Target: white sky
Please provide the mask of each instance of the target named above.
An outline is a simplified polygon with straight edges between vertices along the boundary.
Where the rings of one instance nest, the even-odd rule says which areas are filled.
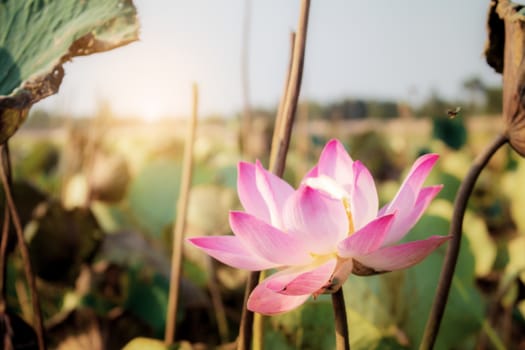
[[[375,0],[369,1],[347,0],[312,0],[303,85],[301,97],[326,102],[349,96],[390,98],[417,101],[423,99],[435,88],[444,96],[453,98],[461,93],[461,84],[468,76],[479,75],[488,83],[499,84],[500,78],[485,62],[482,54],[486,35],[485,23],[488,1],[472,0]],[[197,81],[200,91],[200,111],[204,114],[232,114],[242,109],[241,73],[241,50],[242,28],[245,0],[135,0],[141,23],[141,41],[113,51],[75,59],[65,66],[66,76],[58,95],[49,98],[35,106],[75,114],[92,114],[101,101],[109,101],[117,114],[143,115],[148,118],[170,115],[182,116],[189,114],[191,102],[191,83]],[[299,0],[251,0],[251,17],[249,73],[251,102],[253,106],[273,107],[277,102],[282,89],[289,52],[289,32],[295,28],[299,11]]]

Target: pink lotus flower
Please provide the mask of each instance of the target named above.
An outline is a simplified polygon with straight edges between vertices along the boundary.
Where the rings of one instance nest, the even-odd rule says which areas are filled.
[[[255,288],[249,297],[248,308],[253,311],[268,315],[286,312],[302,304],[312,295],[336,291],[351,273],[365,275],[407,268],[421,261],[450,237],[444,236],[433,236],[423,240],[393,245],[407,234],[442,187],[442,185],[423,187],[423,183],[439,156],[431,154],[418,158],[394,199],[379,211],[375,185],[372,176],[362,163],[352,160],[338,140],[332,140],[325,146],[317,166],[309,172],[298,189],[294,190],[289,184],[264,169],[258,161],[254,164],[240,162],[238,168],[238,193],[245,212],[230,212],[230,223],[234,236],[194,237],[190,242],[221,262],[242,269],[252,270],[279,269]]]

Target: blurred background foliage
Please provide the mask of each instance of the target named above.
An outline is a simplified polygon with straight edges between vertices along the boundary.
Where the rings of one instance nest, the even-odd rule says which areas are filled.
[[[238,330],[247,273],[224,266],[189,246],[184,246],[184,267],[177,319],[178,344],[167,348],[160,340],[164,332],[168,299],[172,228],[176,220],[175,205],[178,198],[185,123],[184,119],[166,118],[154,122],[114,115],[109,102],[100,100],[97,113],[81,118],[34,108],[24,124],[29,106],[57,90],[64,73],[60,64],[77,55],[85,55],[135,41],[138,25],[131,1],[54,2],[46,16],[39,16],[46,2],[34,1],[32,7],[15,1],[0,1],[1,15],[14,20],[0,21],[0,27],[25,35],[6,36],[0,45],[3,79],[0,83],[2,127],[0,135],[4,141],[23,125],[10,142],[14,177],[12,187],[36,277],[50,349],[231,349]],[[499,113],[502,104],[501,87],[487,85],[477,76],[466,78],[463,84],[466,99],[447,101],[436,91],[416,106],[400,101],[349,97],[330,102],[303,101],[300,106],[284,178],[295,186],[316,160],[326,141],[335,136],[344,142],[353,158],[361,160],[374,174],[382,205],[392,199],[413,160],[422,153],[437,152],[442,158],[427,182],[445,184],[444,189],[406,240],[447,233],[455,194],[473,159],[502,128]],[[498,153],[480,177],[466,215],[461,255],[436,349],[516,349],[525,348],[525,189],[520,184],[525,175],[525,161],[507,149]],[[353,276],[344,285],[352,349],[417,349],[434,295],[446,247],[442,247],[420,264],[408,270],[366,278]],[[239,145],[239,116],[209,116],[200,122],[194,155],[195,165],[187,216],[186,237],[229,233],[228,210],[241,209],[236,193],[236,163],[242,159],[252,161],[257,158],[267,165],[276,108],[252,108],[251,130],[242,154]],[[329,296],[322,296],[289,313],[264,319],[266,349],[334,349],[333,315]],[[0,329],[18,348],[34,346],[31,303],[22,260],[15,247],[15,233],[10,228],[6,272],[6,312],[0,315]],[[53,37],[47,29],[60,33],[73,22],[73,29],[55,50],[48,50]],[[24,102],[14,109],[11,99]]]
[[[163,337],[168,296],[171,237],[180,182],[185,119],[164,119],[153,123],[114,116],[108,103],[101,102],[98,114],[84,118],[48,114],[35,109],[11,143],[14,178],[14,191],[36,272],[51,349],[88,349],[94,343],[109,349],[167,349],[155,340]],[[392,199],[414,159],[422,153],[435,152],[442,156],[427,182],[446,185],[426,214],[407,237],[409,241],[447,232],[455,193],[477,153],[503,128],[498,114],[491,113],[500,108],[501,101],[490,96],[493,89],[469,82],[470,99],[463,101],[444,101],[435,95],[418,109],[399,102],[346,100],[322,106],[313,102],[301,103],[284,178],[296,185],[316,160],[326,141],[335,136],[343,141],[353,158],[361,160],[374,174],[382,205]],[[458,266],[436,349],[517,348],[525,346],[525,212],[525,190],[520,185],[525,173],[525,161],[506,148],[498,152],[481,176],[469,204]],[[442,247],[422,263],[408,270],[371,277],[352,276],[344,286],[353,349],[417,349],[434,295],[446,247]],[[228,211],[240,208],[236,192],[236,163],[241,159],[267,161],[274,111],[255,108],[248,154],[240,155],[238,138],[239,120],[228,116],[201,119],[198,129],[194,155],[195,165],[188,210],[186,236],[229,234]],[[246,272],[235,270],[213,260],[187,245],[177,326],[178,348],[230,348],[238,330]],[[266,349],[334,349],[333,318],[329,296],[323,296],[292,312],[264,319]],[[26,320],[32,319],[20,255],[11,253],[8,262],[8,311]],[[461,112],[451,118],[447,111],[459,107]]]

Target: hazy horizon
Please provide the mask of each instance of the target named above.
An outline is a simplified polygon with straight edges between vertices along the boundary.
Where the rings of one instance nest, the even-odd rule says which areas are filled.
[[[324,2],[313,1],[311,6],[304,76],[301,98],[326,103],[347,97],[384,99],[419,103],[434,91],[451,100],[463,95],[461,83],[467,78],[477,76],[490,85],[498,84],[501,78],[486,64],[482,54],[486,36],[485,19],[488,3],[472,0],[456,2],[450,0],[438,2],[401,0],[393,4],[386,0],[367,2],[332,0]],[[241,59],[242,32],[246,0],[232,0],[227,3],[202,0],[188,1],[159,0],[155,2],[135,1],[141,23],[141,41],[109,52],[76,59],[65,65],[66,74],[59,93],[37,104],[34,109],[52,110],[75,115],[89,115],[96,112],[101,102],[108,102],[116,115],[139,115],[148,120],[168,115],[183,116],[190,113],[192,82],[199,83],[201,115],[231,115],[242,110]],[[299,1],[250,0],[249,63],[250,101],[252,107],[271,108],[277,104],[281,94],[289,52],[289,31],[295,29],[299,10]]]

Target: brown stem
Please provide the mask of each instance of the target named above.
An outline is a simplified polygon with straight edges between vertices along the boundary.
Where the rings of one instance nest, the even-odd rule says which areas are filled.
[[[332,294],[332,302],[334,313],[335,322],[336,338],[336,350],[350,350],[350,345],[348,329],[346,309],[344,300],[343,289],[339,288],[336,292]]]
[[[6,288],[7,282],[6,280],[7,276],[7,257],[8,253],[7,250],[9,239],[10,215],[7,200],[4,200],[4,221],[2,225],[2,233],[0,245],[0,298],[1,308],[0,312],[4,312],[6,308],[7,304],[7,286]],[[6,169],[7,169],[8,180],[8,184],[12,187],[11,172],[11,168],[9,150],[7,142],[6,141],[5,148],[1,151],[5,152],[5,162],[0,165]]]
[[[214,260],[213,261],[211,257],[207,256],[206,263],[211,274],[210,280],[208,286],[212,302],[214,314],[216,321],[219,333],[220,338],[222,343],[228,342],[229,336],[229,330],[225,308],[221,297],[221,293],[218,280],[216,264]]]
[[[462,233],[463,220],[469,198],[479,175],[495,152],[502,146],[508,142],[508,135],[502,134],[497,137],[475,160],[457,192],[454,207],[449,233],[452,237],[449,243],[447,250],[436,293],[430,314],[428,318],[420,347],[420,350],[428,350],[433,348],[439,329],[447,302],[452,281],[459,253]]]
[[[247,309],[247,304],[248,298],[253,289],[257,286],[259,280],[260,272],[254,271],[249,274],[245,290],[241,320],[239,332],[239,337],[237,343],[237,350],[249,350],[251,347],[253,332],[253,321],[254,315],[251,311]]]
[[[282,135],[283,123],[284,118],[283,113],[284,107],[286,102],[290,84],[290,79],[292,67],[294,59],[294,50],[296,34],[293,30],[290,34],[290,52],[288,65],[285,82],[283,89],[282,96],[277,110],[272,141],[272,145],[270,159],[270,165],[275,164],[278,147],[274,147],[278,142],[279,137]]]
[[[288,150],[292,128],[296,113],[301,86],[304,63],[304,58],[306,46],[306,41],[310,0],[302,0],[301,5],[300,14],[296,37],[293,50],[293,60],[290,75],[289,84],[283,109],[281,132],[277,145],[271,145],[277,147],[275,167],[272,171],[280,176],[284,173],[284,169],[286,164],[286,154]]]
[[[282,97],[277,111],[272,139],[272,145],[270,157],[270,169],[275,168],[277,154],[279,147],[273,146],[279,144],[279,140],[283,137],[285,128],[283,111],[290,88],[290,79],[291,71],[294,60],[295,32],[291,32],[290,37],[290,56],[286,79]],[[255,314],[253,320],[253,350],[263,350],[264,326],[263,314]],[[266,271],[261,271],[258,277],[258,282],[266,278]],[[282,174],[278,175],[282,177]]]
[[[7,306],[7,260],[7,250],[9,239],[10,216],[8,207],[7,200],[5,200],[4,206],[4,221],[2,225],[2,229],[0,245],[0,313],[5,313]],[[8,184],[11,185],[11,166],[10,161],[8,144],[6,142],[6,147],[2,150],[6,153],[4,158],[5,162],[1,166],[7,169],[8,179]]]
[[[7,270],[7,248],[9,237],[9,231],[10,221],[9,210],[6,201],[4,211],[4,221],[2,227],[1,239],[0,246],[0,314],[5,312],[7,307],[7,290],[6,286]]]
[[[276,143],[272,143],[272,149],[277,148],[275,161],[270,166],[270,170],[279,177],[283,175],[286,163],[286,158],[299,95],[300,91],[304,60],[310,0],[302,0],[297,34],[295,39],[290,77],[287,91],[283,99],[285,99],[281,124],[276,126],[275,132],[279,133]],[[238,340],[237,345],[237,350],[247,350],[251,348],[253,332],[253,313],[247,309],[247,302],[249,295],[259,282],[260,272],[250,272],[246,286]]]
[[[176,220],[173,231],[172,254],[169,299],[167,311],[167,318],[165,332],[165,344],[172,345],[175,339],[176,321],[182,264],[182,252],[186,219],[187,208],[191,183],[193,160],[193,149],[197,124],[198,102],[198,89],[195,83],[192,88],[193,94],[193,107],[191,120],[188,124],[188,132],[185,144],[183,161],[182,174],[179,199],[177,205],[177,211]]]
[[[17,236],[18,244],[24,264],[25,273],[28,284],[31,291],[32,307],[33,305],[34,326],[37,334],[39,350],[45,350],[46,346],[44,336],[44,330],[41,310],[34,276],[31,264],[28,247],[24,239],[22,227],[12,195],[7,173],[4,166],[8,160],[5,155],[9,153],[8,152],[6,144],[1,146],[0,158],[1,156],[0,176],[5,193],[6,200]]]

